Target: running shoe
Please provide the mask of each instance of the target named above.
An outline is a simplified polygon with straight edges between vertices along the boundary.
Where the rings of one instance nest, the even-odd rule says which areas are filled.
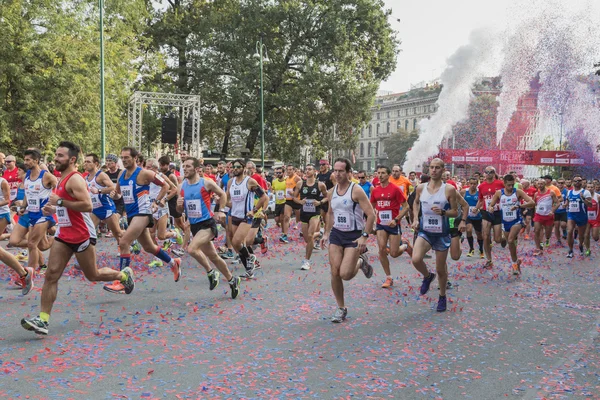
[[[573,258],[574,256],[573,251],[569,251],[567,257],[568,258]]]
[[[124,294],[125,292],[125,288],[123,284],[119,281],[115,281],[111,284],[104,285],[103,288],[106,291],[113,293]]]
[[[550,247],[550,241],[548,238],[545,243],[545,247],[547,248]]]
[[[147,265],[152,268],[158,268],[163,266],[163,265],[162,261],[158,260],[154,260]]]
[[[239,294],[241,282],[241,278],[239,277],[233,277],[231,282],[230,280],[229,284],[231,289],[231,295],[232,299],[235,299]]]
[[[366,255],[362,253],[359,257],[362,261],[360,267],[366,278],[369,279],[372,277],[373,273],[373,269],[372,267],[369,263]]]
[[[125,267],[121,272],[126,275],[126,278],[124,282],[122,282],[125,294],[129,294],[133,291],[135,286],[133,270],[129,267]]]
[[[108,231],[105,235],[106,238],[113,238],[114,236],[111,231]]]
[[[316,239],[314,243],[314,249],[317,250],[321,250],[320,241],[320,239]]]
[[[579,245],[579,249],[582,255],[583,253],[584,255],[584,248],[583,244],[581,244]]]
[[[208,273],[209,287],[211,291],[215,289],[219,284],[220,276],[220,272],[214,269]]]
[[[339,323],[343,322],[346,318],[347,314],[347,308],[337,308],[334,314],[331,319],[331,322],[335,323]]]
[[[20,252],[14,257],[20,262],[27,261],[28,259],[28,254],[27,250],[24,250]]]
[[[250,268],[253,272],[256,268],[257,258],[254,254],[250,254],[250,256],[247,261],[248,267],[249,270]]]
[[[43,335],[47,335],[48,333],[49,326],[48,322],[43,321],[39,316],[34,318],[23,318],[21,321],[21,326],[25,329],[29,331],[33,331],[37,334]]]
[[[163,251],[168,251],[169,249],[173,244],[174,243],[170,240],[168,239],[163,242],[163,246],[162,247]]]
[[[33,269],[34,268],[26,267],[25,270],[27,271],[27,275],[24,277],[20,277],[18,278],[22,289],[22,295],[27,295],[31,290],[34,287],[33,282],[33,278],[35,273]]]
[[[234,258],[235,255],[231,249],[227,249],[226,251],[220,253],[219,256],[223,259],[230,259]]]
[[[280,242],[288,244],[289,242],[287,235],[281,235],[279,239]]]
[[[447,300],[446,296],[439,296],[439,298],[436,310],[438,312],[445,312],[447,308]]]
[[[263,241],[260,245],[261,250],[261,254],[263,254],[267,253],[268,249],[268,238],[267,236],[263,236]]]
[[[585,251],[584,255],[587,256],[591,256],[591,250],[589,249]]]
[[[430,272],[428,277],[425,277],[422,282],[421,288],[420,289],[420,293],[421,295],[425,295],[429,290],[430,286],[436,275],[436,274]]]
[[[185,253],[186,252],[182,249],[172,249],[171,252],[172,253],[178,257],[182,257]]]
[[[474,257],[474,250],[470,250],[467,254],[467,257]]]
[[[484,263],[484,268],[487,269],[492,269],[493,267],[493,262],[491,260],[487,260],[485,264]]]
[[[482,251],[479,252],[480,259],[483,259],[485,256],[484,252]]]
[[[247,269],[242,277],[247,280],[253,279],[255,278],[254,271],[249,269]]]
[[[173,258],[172,260],[172,264],[171,269],[174,275],[174,281],[177,282],[179,281],[182,275],[181,264],[181,259],[179,258]]]
[[[302,264],[301,269],[302,270],[310,270],[311,268],[310,261],[305,259]]]
[[[44,264],[40,266],[39,265],[37,272],[38,275],[43,275],[46,273],[48,266]]]
[[[13,284],[18,287],[21,288],[22,288],[22,286],[21,277],[17,275],[17,277],[13,280]]]
[[[176,235],[175,237],[175,241],[178,245],[182,246],[184,242],[184,238],[183,235],[180,230],[176,228],[175,231]]]
[[[525,239],[528,240],[530,239],[530,236],[527,234],[525,234]]]
[[[539,256],[543,254],[543,250],[540,248],[541,249],[536,249],[533,254],[533,256]]]
[[[521,261],[519,258],[517,262],[512,264],[512,274],[515,275],[520,275],[521,273],[520,264],[521,266]]]
[[[393,279],[389,277],[387,277],[384,283],[383,283],[381,287],[384,288],[389,288],[393,286]]]
[[[138,255],[140,254],[141,250],[141,245],[138,243],[140,242],[135,241],[130,248],[131,253]]]

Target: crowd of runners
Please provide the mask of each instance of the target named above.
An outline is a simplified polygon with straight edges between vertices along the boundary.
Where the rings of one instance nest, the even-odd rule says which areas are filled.
[[[242,280],[252,280],[260,266],[259,255],[268,252],[268,237],[264,233],[271,202],[281,247],[290,244],[289,229],[299,229],[306,247],[300,269],[311,270],[313,251],[328,247],[332,289],[337,303],[332,322],[340,323],[347,317],[343,285],[362,271],[368,279],[374,274],[368,258],[367,241],[372,234],[376,237],[378,255],[385,277],[382,288],[394,286],[389,259],[406,255],[423,278],[419,293],[425,296],[437,275],[440,290],[437,311],[446,311],[446,290],[453,286],[448,280],[448,253],[453,261],[461,258],[464,236],[468,243],[467,257],[485,258],[484,269],[494,269],[493,242],[509,248],[512,275],[522,274],[517,241],[534,239],[536,256],[542,255],[546,247],[568,245],[567,258],[573,258],[575,240],[583,257],[591,255],[590,240],[600,240],[599,180],[587,181],[577,174],[568,179],[544,176],[534,181],[520,179],[515,172],[499,177],[492,165],[466,179],[452,178],[441,159],[433,159],[426,174],[411,172],[406,177],[399,165],[377,167],[374,176],[353,169],[350,161],[341,157],[330,164],[328,160],[298,168],[292,165],[277,166],[270,178],[250,160],[220,161],[215,168],[181,151],[179,170],[168,156],[145,159],[132,147],[123,148],[119,156],[109,154],[103,166],[97,154],[82,154],[76,145],[65,140],[58,145],[52,164],[44,165],[41,152],[33,147],[24,151],[24,161],[0,154],[0,233],[10,241],[8,247],[24,249],[16,255],[0,247],[0,260],[18,274],[14,282],[26,295],[32,288],[37,275],[44,275],[39,316],[21,319],[24,329],[47,335],[52,307],[57,295],[58,282],[73,254],[87,280],[106,282],[104,290],[118,294],[130,294],[136,286],[130,257],[143,251],[155,257],[150,266],[169,266],[177,283],[182,277],[182,256],[187,252],[206,271],[210,290],[215,289],[224,276],[234,300],[239,294]],[[95,244],[100,231],[119,245],[119,265],[114,268],[97,268]],[[225,261],[236,258],[244,266],[244,274],[236,277]],[[214,246],[220,231],[224,231],[222,246]],[[434,266],[428,267],[425,260],[432,257]],[[402,228],[411,232],[403,238]],[[47,262],[42,253],[49,249]]]

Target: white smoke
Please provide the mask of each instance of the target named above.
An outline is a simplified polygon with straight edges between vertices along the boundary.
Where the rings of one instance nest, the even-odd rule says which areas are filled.
[[[451,133],[453,125],[467,117],[469,103],[472,97],[472,85],[484,75],[485,70],[489,68],[489,64],[493,61],[499,47],[497,32],[490,28],[474,30],[470,35],[468,44],[459,48],[447,61],[447,66],[440,78],[443,87],[438,100],[438,111],[429,119],[421,120],[419,124],[420,136],[406,156],[404,168],[409,170],[417,168],[430,156],[436,153],[444,137]]]

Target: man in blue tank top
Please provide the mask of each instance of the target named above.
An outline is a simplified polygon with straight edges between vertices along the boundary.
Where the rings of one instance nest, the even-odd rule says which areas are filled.
[[[469,246],[469,251],[466,257],[474,257],[474,246],[473,231],[475,231],[478,245],[480,258],[484,258],[483,240],[482,231],[482,217],[480,212],[476,208],[478,201],[479,192],[478,192],[477,187],[479,184],[479,180],[475,177],[471,177],[469,180],[469,187],[462,190],[461,195],[469,205],[467,217],[467,239]]]
[[[583,188],[582,182],[583,180],[580,175],[574,175],[572,179],[573,185],[574,187],[568,191],[566,209],[567,207],[567,216],[568,220],[567,227],[568,232],[567,243],[569,247],[567,258],[573,258],[574,236],[575,229],[578,230],[580,252],[584,254],[584,248],[583,243],[588,223],[587,209],[592,203],[592,197],[590,192]]]

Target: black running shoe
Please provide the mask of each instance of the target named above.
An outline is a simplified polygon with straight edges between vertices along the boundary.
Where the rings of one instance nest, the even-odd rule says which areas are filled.
[[[430,286],[436,275],[434,274],[436,273],[430,273],[429,276],[424,278],[420,289],[420,293],[421,295],[425,295],[429,290]]]
[[[29,331],[33,331],[37,334],[44,335],[48,335],[49,324],[42,320],[39,316],[34,318],[28,319],[30,318],[23,318],[21,321],[21,326],[25,329]]]
[[[209,287],[211,291],[215,289],[219,284],[220,272],[214,269],[208,273]]]
[[[447,305],[447,301],[446,296],[439,296],[439,298],[437,306],[437,312],[442,312],[446,311]]]
[[[231,289],[231,295],[232,299],[235,299],[239,294],[240,289],[241,279],[240,277],[233,277],[231,282],[230,280],[229,284]]]
[[[567,257],[568,258],[573,258],[574,254],[573,255],[573,251],[569,251]]]

